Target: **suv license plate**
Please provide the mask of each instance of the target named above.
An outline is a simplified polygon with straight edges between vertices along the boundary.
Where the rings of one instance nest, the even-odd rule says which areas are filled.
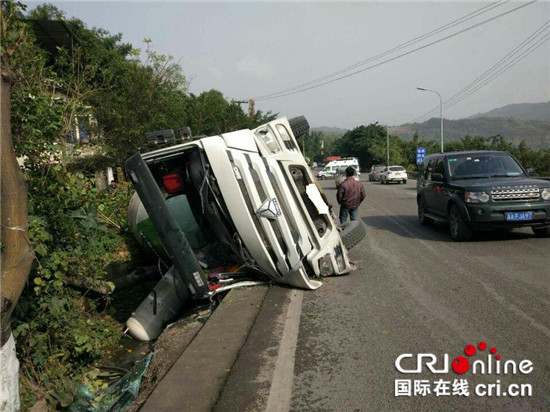
[[[509,221],[527,221],[532,220],[532,212],[530,211],[528,212],[506,212],[506,220]]]

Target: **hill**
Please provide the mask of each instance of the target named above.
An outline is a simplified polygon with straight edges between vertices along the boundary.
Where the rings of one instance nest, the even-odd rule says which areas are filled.
[[[470,116],[471,119],[475,118],[486,117],[509,118],[514,118],[522,120],[532,120],[550,122],[550,101],[548,102],[538,103],[534,103],[512,104],[483,113]]]
[[[339,136],[345,135],[344,134],[349,130],[336,127],[333,127],[322,126],[318,127],[313,127],[309,130],[314,131],[322,132],[324,133]]]
[[[539,149],[550,148],[550,121],[528,120],[524,120],[514,117],[476,117],[456,120],[444,119],[444,137],[446,141],[455,141],[467,135],[490,137],[488,136],[500,135],[512,143],[519,144],[523,139],[530,147]],[[433,118],[425,122],[421,123],[406,124],[396,127],[390,129],[390,134],[397,135],[403,138],[411,140],[416,131],[418,131],[419,136],[428,138],[439,139],[440,133],[440,122],[439,118]]]

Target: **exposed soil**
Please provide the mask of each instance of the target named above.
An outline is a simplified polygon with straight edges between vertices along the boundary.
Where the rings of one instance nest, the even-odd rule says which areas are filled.
[[[171,325],[165,329],[153,346],[153,357],[143,377],[138,397],[134,403],[128,410],[130,412],[138,411],[143,405],[150,394],[178,359],[189,344],[202,327],[210,314],[210,310],[205,310],[187,318],[181,320]]]

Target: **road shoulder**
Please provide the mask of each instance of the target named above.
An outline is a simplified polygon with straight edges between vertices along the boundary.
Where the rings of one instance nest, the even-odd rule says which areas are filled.
[[[301,308],[303,291],[275,286],[268,293],[245,345],[240,353],[215,407],[215,411],[246,411],[269,410],[287,410],[292,389],[294,366],[294,359]]]
[[[259,286],[253,288],[231,291],[164,378],[157,386],[141,410],[145,412],[154,411],[173,411],[177,410],[198,411],[211,410],[215,405],[220,393],[241,350],[247,341],[249,333],[257,318],[269,288],[265,286]]]

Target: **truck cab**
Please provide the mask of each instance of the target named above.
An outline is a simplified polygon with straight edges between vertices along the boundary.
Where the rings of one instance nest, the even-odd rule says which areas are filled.
[[[247,129],[185,142],[144,153],[136,153],[125,164],[137,192],[155,227],[159,231],[162,243],[182,280],[196,296],[207,295],[205,275],[199,270],[190,273],[182,261],[178,267],[177,260],[183,254],[193,254],[192,248],[185,245],[185,236],[168,205],[181,203],[170,200],[178,196],[184,196],[201,234],[201,239],[214,245],[215,255],[224,254],[240,265],[253,268],[277,282],[305,289],[317,289],[321,284],[319,277],[334,274],[345,274],[352,270],[345,247],[333,218],[326,198],[314,179],[297,143],[295,134],[307,132],[309,127],[304,117],[288,120],[283,117],[251,130]],[[174,243],[174,237],[183,241]]]

